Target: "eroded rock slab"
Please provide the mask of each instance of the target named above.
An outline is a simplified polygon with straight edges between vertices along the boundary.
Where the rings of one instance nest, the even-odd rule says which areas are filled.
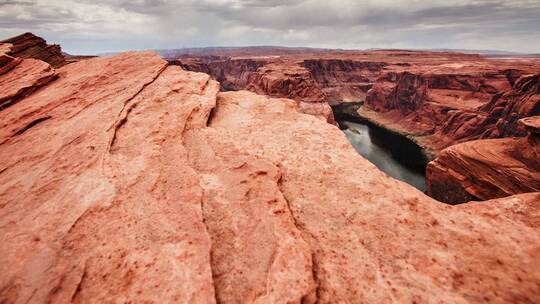
[[[280,190],[287,202],[296,225],[313,253],[313,273],[317,286],[316,297],[322,303],[349,302],[472,302],[493,301],[497,302],[536,301],[539,278],[536,263],[540,257],[538,251],[538,193],[478,204],[452,207],[437,202],[407,185],[387,177],[366,160],[358,156],[338,129],[309,116],[299,114],[292,103],[284,105],[282,100],[264,100],[254,94],[245,92],[221,93],[209,128],[189,131],[188,150],[196,149],[199,163],[215,164],[215,155],[237,155],[238,151],[252,155],[251,159],[242,158],[242,166],[255,167],[261,159],[281,169]],[[229,187],[229,194],[244,195],[245,188]]]
[[[212,240],[212,267],[217,301],[223,303],[309,303],[315,299],[315,286],[312,273],[312,252],[296,227],[287,202],[280,190],[281,174],[280,168],[262,158],[250,155],[237,149],[232,145],[217,146],[221,143],[209,144],[209,138],[201,137],[199,132],[193,131],[186,134],[186,141],[190,150],[189,157],[194,167],[201,177],[201,183],[204,190],[203,207],[205,222]]]
[[[165,62],[152,53],[128,53],[110,58],[100,58],[71,64],[59,70],[60,78],[43,89],[0,112],[2,123],[0,173],[0,230],[0,300],[12,303],[142,301],[163,302],[214,302],[214,291],[210,265],[210,240],[203,222],[201,206],[202,191],[197,175],[188,165],[181,132],[204,119],[203,115],[193,118],[192,113],[204,108],[212,108],[219,85],[206,75],[185,72],[178,68],[168,68]],[[48,118],[38,124],[28,125],[44,117]]]
[[[5,73],[0,74],[0,88],[2,88],[0,92],[0,111],[32,93],[53,80],[57,77],[56,71],[47,63],[39,60],[31,59],[17,60],[13,59],[12,61],[6,63],[3,67],[5,67]]]

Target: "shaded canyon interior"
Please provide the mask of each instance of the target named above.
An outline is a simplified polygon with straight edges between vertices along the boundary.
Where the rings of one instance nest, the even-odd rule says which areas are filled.
[[[540,303],[540,64],[534,59],[501,59],[462,54],[408,51],[351,51],[275,48],[205,49],[188,52],[131,52],[96,58],[69,56],[29,32],[0,43],[0,303],[174,302],[187,303]],[[431,160],[426,169],[427,194],[384,173],[356,152],[336,123],[331,105],[343,109],[342,113],[409,138]],[[353,101],[357,107],[338,106]]]

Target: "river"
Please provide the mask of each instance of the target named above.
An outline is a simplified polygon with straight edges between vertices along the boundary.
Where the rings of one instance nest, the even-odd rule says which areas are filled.
[[[406,137],[391,132],[382,128],[366,123],[346,121],[339,121],[342,130],[345,134],[358,153],[377,166],[380,170],[397,179],[405,182],[413,186],[422,191],[426,191],[425,180],[425,169],[427,161],[420,147]]]

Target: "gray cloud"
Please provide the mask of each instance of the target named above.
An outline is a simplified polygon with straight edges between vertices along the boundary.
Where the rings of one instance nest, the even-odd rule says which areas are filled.
[[[276,45],[345,48],[441,48],[498,49],[540,53],[540,0],[457,0],[435,1],[407,0],[290,0],[113,0],[0,0],[0,37],[7,37],[28,30],[40,35],[52,42],[61,43],[69,53],[94,53],[132,49],[193,47],[202,46]]]

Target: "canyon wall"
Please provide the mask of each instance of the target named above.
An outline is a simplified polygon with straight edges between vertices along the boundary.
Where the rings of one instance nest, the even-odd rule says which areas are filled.
[[[525,135],[515,127],[519,118],[535,115],[539,112],[534,98],[526,97],[533,95],[538,86],[537,76],[540,72],[540,63],[533,60],[500,61],[487,59],[477,55],[412,51],[372,51],[368,52],[348,51],[330,51],[312,54],[257,55],[246,50],[241,52],[242,56],[212,55],[188,56],[170,61],[190,70],[208,73],[221,83],[226,90],[247,90],[275,97],[291,98],[299,102],[315,105],[336,104],[347,102],[364,103],[357,116],[409,137],[421,145],[434,157],[440,150],[457,143],[478,139]]]
[[[479,113],[468,116],[458,112],[453,114],[452,119],[443,125],[443,132],[454,125],[479,138],[504,138],[498,139],[470,141],[447,148],[440,153],[437,159],[428,165],[426,173],[427,186],[429,195],[444,202],[457,203],[465,202],[472,199],[483,200],[507,196],[519,193],[532,192],[540,190],[540,147],[538,143],[538,118],[540,114],[540,73],[521,77],[515,81],[512,89],[504,93],[497,94],[487,103],[479,108]],[[520,138],[511,138],[516,136]]]
[[[372,86],[372,82],[387,64],[383,62],[369,62],[357,61],[349,59],[306,59],[299,64],[309,70],[310,75],[325,93],[325,100],[331,104],[338,104],[344,102],[354,102],[364,100],[367,93]]]
[[[306,69],[297,65],[283,65],[264,58],[232,58],[216,56],[204,56],[197,58],[187,58],[180,60],[169,60],[169,64],[178,65],[185,69],[192,71],[208,73],[221,84],[223,90],[248,90],[260,94],[281,98],[291,98],[297,101],[302,112],[323,118],[330,123],[335,123],[331,108],[325,101],[325,95]]]
[[[426,171],[427,193],[432,197],[440,201],[452,203],[461,203],[473,200],[485,200],[513,195],[519,193],[536,192],[540,191],[540,115],[519,120],[522,132],[528,132],[527,137],[483,140],[472,141],[452,146],[444,150],[433,162],[429,163]]]
[[[405,72],[397,73],[392,72],[384,75],[374,84],[366,99],[365,107],[360,110],[360,114],[392,129],[397,130],[414,138],[425,147],[436,152],[453,144],[478,139],[523,136],[523,132],[516,128],[518,119],[540,114],[538,106],[538,74],[524,76],[517,80],[510,77],[506,70],[499,73],[472,73],[464,75],[454,74],[430,74]]]
[[[19,59],[3,54],[0,92],[17,98],[0,109],[0,271],[0,303],[84,302],[305,303],[415,302],[419,303],[442,302],[475,303],[539,302],[540,212],[538,192],[484,202],[451,206],[439,203],[406,184],[390,178],[356,153],[339,129],[311,115],[302,114],[297,101],[258,95],[251,92],[219,92],[219,84],[206,74],[191,72],[169,65],[153,53],[126,53],[116,56],[84,60],[56,69],[36,59]]]
[[[523,118],[533,116],[540,115],[540,73],[522,76],[515,81],[512,90],[501,92],[493,97],[492,100],[480,110],[486,112],[489,119],[495,122],[492,135],[500,137],[523,136],[527,134],[525,130],[518,127],[518,121]]]

